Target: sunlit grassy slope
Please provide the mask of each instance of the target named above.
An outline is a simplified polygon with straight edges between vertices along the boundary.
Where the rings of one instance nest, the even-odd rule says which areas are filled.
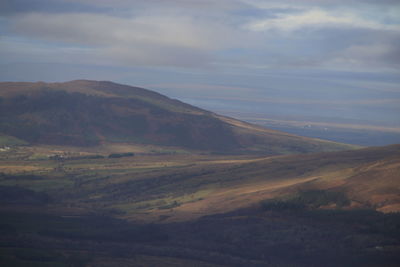
[[[11,136],[35,145],[39,144],[86,147],[100,147],[105,145],[123,143],[146,146],[150,145],[176,147],[184,149],[230,154],[235,153],[260,153],[266,155],[286,154],[344,150],[355,148],[353,146],[310,138],[306,138],[267,129],[215,114],[167,97],[150,90],[107,82],[80,80],[63,83],[0,83],[0,134]]]
[[[45,154],[51,154],[59,151],[41,149],[42,158],[25,147],[13,152],[3,152],[0,164],[0,186],[20,186],[38,192],[45,192],[53,201],[46,206],[50,211],[71,212],[95,211],[108,213],[132,220],[147,221],[164,221],[187,220],[210,214],[221,213],[258,204],[267,199],[290,199],[302,192],[323,191],[340,193],[346,200],[346,204],[339,207],[337,202],[328,200],[317,207],[335,209],[371,208],[386,212],[399,211],[400,205],[399,189],[400,183],[400,145],[348,151],[312,154],[263,157],[247,156],[230,156],[183,154],[139,154],[133,157],[115,158],[91,158],[86,155],[78,156],[71,154],[62,159],[46,159]],[[14,201],[11,196],[10,203]]]

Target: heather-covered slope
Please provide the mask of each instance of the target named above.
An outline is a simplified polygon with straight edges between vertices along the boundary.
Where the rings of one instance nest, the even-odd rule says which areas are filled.
[[[95,146],[103,143],[116,142],[151,144],[217,152],[258,152],[266,154],[279,154],[342,150],[353,148],[347,145],[315,139],[300,137],[273,130],[266,129],[215,114],[189,105],[145,89],[106,82],[80,80],[63,83],[0,83],[0,134],[12,136],[33,144],[71,145],[76,146]]]

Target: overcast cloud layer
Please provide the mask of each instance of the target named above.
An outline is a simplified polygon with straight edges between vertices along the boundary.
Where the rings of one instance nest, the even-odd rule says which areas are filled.
[[[298,88],[291,91],[287,86],[302,86],[308,90],[321,92],[323,87],[340,92],[356,88],[354,95],[370,95],[374,90],[399,93],[398,78],[400,67],[400,1],[394,0],[290,0],[272,1],[250,0],[21,0],[1,0],[0,5],[0,38],[1,80],[65,80],[77,78],[100,78],[140,85],[147,85],[186,97],[213,97],[204,93],[219,90],[221,86],[251,88],[266,96],[266,83],[275,90],[287,92],[280,95],[280,102],[282,97],[292,94],[289,103],[305,94]],[[362,80],[357,76],[366,74],[377,79]],[[184,84],[193,89],[176,91],[180,84]],[[308,79],[313,82],[303,84],[295,79]],[[330,100],[322,98],[328,92],[324,91],[320,95],[322,103]],[[229,95],[225,89],[220,97],[228,99]],[[243,89],[243,94],[235,97],[242,97],[250,92]],[[329,80],[330,87],[320,79]],[[380,101],[387,99],[388,95],[382,95]],[[371,103],[368,97],[363,103]],[[212,91],[207,88],[216,85]],[[254,99],[260,99],[256,93]]]
[[[380,70],[398,70],[400,61],[400,6],[394,1],[345,1],[341,6],[340,1],[305,1],[207,0],[184,0],[108,1],[74,0],[70,1],[56,0],[7,0],[2,2],[1,10],[3,10],[1,51],[4,59],[10,62],[22,57],[26,57],[43,61],[57,61],[52,54],[56,52],[69,54],[66,58],[60,57],[60,62],[91,63],[121,65],[205,68],[233,64],[237,64],[260,68],[306,68]]]

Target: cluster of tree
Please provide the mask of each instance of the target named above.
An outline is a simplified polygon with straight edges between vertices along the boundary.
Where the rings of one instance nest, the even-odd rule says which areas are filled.
[[[56,160],[74,160],[93,159],[104,159],[105,157],[106,156],[95,154],[97,155],[93,155],[75,156],[71,157],[60,155],[54,155],[49,157],[49,159]],[[131,157],[135,155],[133,152],[128,152],[124,153],[113,153],[108,155],[108,158],[114,158]]]
[[[170,209],[180,206],[180,205],[177,201],[173,201],[173,202],[159,207],[159,209]]]
[[[52,155],[54,156],[50,156],[49,159],[56,160],[65,160],[63,159],[70,160],[74,160],[91,159],[101,159],[106,158],[102,155],[90,155],[78,156],[74,156],[70,157],[61,155]]]
[[[108,158],[117,158],[126,157],[130,157],[134,156],[134,153],[130,152],[125,152],[127,153],[114,153],[109,155]]]
[[[274,199],[266,200],[261,203],[263,209],[266,210],[280,211],[289,210],[296,210],[315,209],[327,205],[334,204],[338,207],[342,207],[350,205],[350,201],[344,193],[340,192],[321,190],[311,190],[307,191],[301,192],[293,196],[283,199]]]

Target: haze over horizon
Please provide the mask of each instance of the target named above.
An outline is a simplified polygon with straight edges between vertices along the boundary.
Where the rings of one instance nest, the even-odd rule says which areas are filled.
[[[339,123],[353,123],[400,128],[400,3],[396,1],[341,1],[303,0],[299,1],[221,0],[168,0],[129,1],[59,0],[8,0],[0,2],[0,81],[63,81],[79,79],[108,80],[152,89],[200,107],[227,114],[237,113],[298,120],[309,119]]]

